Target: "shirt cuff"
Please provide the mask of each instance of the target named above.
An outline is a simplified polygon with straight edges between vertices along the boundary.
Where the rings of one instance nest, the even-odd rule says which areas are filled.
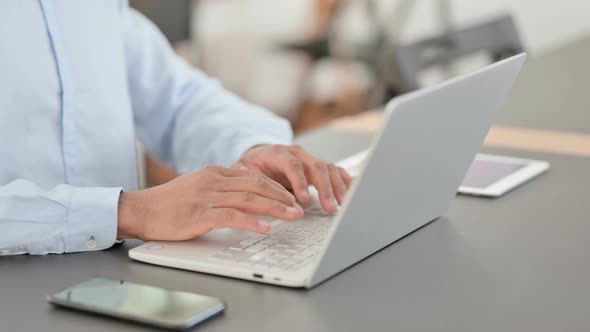
[[[122,188],[96,188],[78,187],[73,189],[67,221],[67,231],[65,240],[66,248],[65,252],[73,252],[102,250],[111,247],[116,241],[119,198]]]

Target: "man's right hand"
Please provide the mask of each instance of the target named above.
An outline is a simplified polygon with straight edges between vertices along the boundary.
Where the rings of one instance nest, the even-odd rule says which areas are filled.
[[[303,216],[303,210],[296,202],[295,197],[281,185],[258,171],[226,168],[211,166],[200,171],[179,177],[165,184],[152,188],[135,192],[124,192],[120,195],[118,214],[118,239],[137,238],[145,241],[154,240],[178,241],[191,239],[215,229],[227,227],[262,233],[270,230],[270,223],[258,219],[256,215],[263,215],[294,222]]]

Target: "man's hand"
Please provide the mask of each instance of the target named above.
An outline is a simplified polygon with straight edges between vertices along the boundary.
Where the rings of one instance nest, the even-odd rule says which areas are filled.
[[[257,170],[294,192],[298,200],[305,203],[310,199],[308,188],[309,183],[313,185],[318,189],[321,205],[327,212],[334,213],[337,209],[337,203],[342,204],[346,192],[352,182],[352,178],[344,169],[319,159],[308,153],[301,147],[297,145],[288,146],[280,145],[264,145],[253,148],[247,152],[243,156],[233,167],[237,169],[250,169]]]
[[[125,192],[120,195],[118,217],[118,239],[137,238],[144,240],[164,240],[177,241],[191,239],[215,229],[227,227],[262,233],[270,231],[270,223],[256,219],[256,215],[265,215],[284,220],[293,221],[300,219],[303,215],[303,211],[295,201],[295,197],[281,185],[263,174],[255,170],[230,169],[219,167],[208,167],[198,172],[182,176],[160,186],[136,192]]]

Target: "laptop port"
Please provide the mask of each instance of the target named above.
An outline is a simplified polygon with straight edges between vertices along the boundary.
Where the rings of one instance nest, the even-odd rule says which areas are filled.
[[[254,273],[253,276],[255,278],[263,279],[263,275],[262,274]]]

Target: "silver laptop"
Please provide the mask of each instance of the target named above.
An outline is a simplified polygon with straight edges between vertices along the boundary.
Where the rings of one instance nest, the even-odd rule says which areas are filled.
[[[437,218],[446,212],[474,157],[479,150],[494,118],[508,94],[526,58],[526,54],[520,54],[470,74],[452,79],[436,86],[414,92],[392,100],[387,107],[385,120],[381,129],[372,142],[369,153],[356,177],[343,205],[335,215],[324,214],[316,198],[304,207],[306,212],[302,220],[295,222],[275,220],[269,234],[259,234],[227,229],[217,230],[191,241],[181,242],[148,242],[129,251],[130,258],[159,265],[291,287],[311,288]]]

